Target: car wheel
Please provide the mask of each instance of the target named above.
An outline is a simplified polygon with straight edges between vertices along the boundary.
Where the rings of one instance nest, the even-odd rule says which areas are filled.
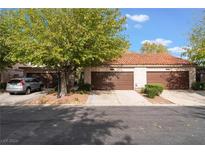
[[[29,88],[27,88],[26,91],[26,95],[30,94],[31,93],[31,89]]]

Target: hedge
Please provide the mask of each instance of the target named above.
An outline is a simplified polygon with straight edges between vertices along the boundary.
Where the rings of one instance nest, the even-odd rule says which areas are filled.
[[[193,82],[192,85],[192,89],[195,90],[205,90],[205,82]]]
[[[86,83],[84,84],[80,84],[78,90],[81,91],[91,91],[91,84]]]
[[[154,96],[158,96],[163,92],[163,88],[164,89],[162,85],[158,84],[149,84],[145,85],[144,93],[147,94],[147,97],[152,98],[156,97]]]
[[[5,90],[6,88],[6,84],[8,83],[0,83],[0,89]]]

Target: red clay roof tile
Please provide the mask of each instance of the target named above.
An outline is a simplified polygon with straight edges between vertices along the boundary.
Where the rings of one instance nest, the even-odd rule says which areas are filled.
[[[120,58],[108,63],[108,64],[117,65],[190,65],[193,63],[191,63],[187,60],[186,60],[172,56],[166,53],[150,54],[141,54],[130,52],[128,52],[124,54]]]

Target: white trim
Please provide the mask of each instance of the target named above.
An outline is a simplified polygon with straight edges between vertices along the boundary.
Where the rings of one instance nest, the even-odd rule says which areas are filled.
[[[186,67],[195,67],[195,65],[126,65],[123,64],[119,65],[103,65],[99,67],[114,67],[118,68],[116,67],[129,68],[127,67],[132,68],[140,67],[145,68],[151,67],[149,68],[154,68],[163,67],[161,68],[169,67],[170,68],[181,67],[185,68]]]

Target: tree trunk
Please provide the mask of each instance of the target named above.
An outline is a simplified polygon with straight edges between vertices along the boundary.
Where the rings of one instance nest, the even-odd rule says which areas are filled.
[[[67,70],[66,75],[66,84],[67,92],[69,93],[70,92],[69,85],[69,72]]]
[[[61,79],[61,90],[60,95],[61,97],[66,95],[68,91],[67,90],[67,84],[66,80],[68,80],[66,78],[67,74],[66,76],[66,71],[62,71],[60,75]]]

